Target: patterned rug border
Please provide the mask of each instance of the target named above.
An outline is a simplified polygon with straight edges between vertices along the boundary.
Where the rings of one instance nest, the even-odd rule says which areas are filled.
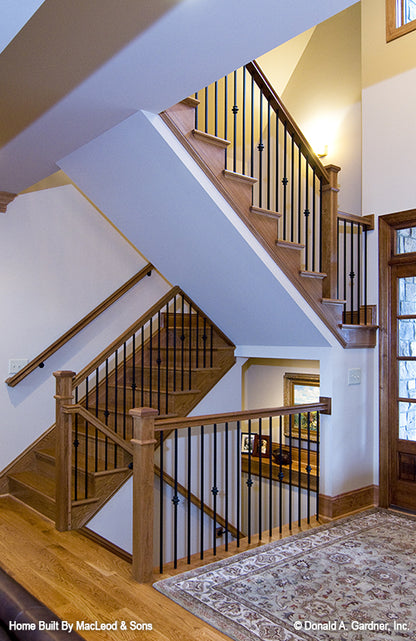
[[[361,521],[372,514],[381,513],[398,518],[416,521],[416,515],[382,508],[376,507],[323,524],[306,531],[297,533],[236,554],[228,557],[165,579],[161,579],[153,584],[154,588],[185,609],[227,636],[238,641],[259,641],[259,637],[210,607],[201,602],[197,603],[195,599],[185,593],[179,593],[177,585],[182,582],[221,569],[227,568],[231,565],[258,555],[268,554],[267,552],[308,537],[315,538],[321,533],[336,528],[341,528],[349,524]],[[287,641],[300,641],[305,638],[298,636],[295,632],[291,633],[285,631],[283,638]]]

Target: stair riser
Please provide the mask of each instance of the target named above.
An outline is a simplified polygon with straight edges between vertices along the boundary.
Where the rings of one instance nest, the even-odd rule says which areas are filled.
[[[34,489],[27,486],[14,479],[10,478],[9,481],[9,490],[12,495],[39,512],[52,520],[55,520],[55,500],[45,496]]]

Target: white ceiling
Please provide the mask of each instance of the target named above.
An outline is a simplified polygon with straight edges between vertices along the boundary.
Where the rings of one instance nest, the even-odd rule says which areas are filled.
[[[290,0],[210,0],[123,0],[121,12],[119,0],[72,0],[68,4],[46,0],[40,8],[0,56],[0,81],[2,88],[0,111],[0,189],[17,193],[57,170],[57,161],[141,109],[157,113],[205,85],[353,4],[355,0]]]

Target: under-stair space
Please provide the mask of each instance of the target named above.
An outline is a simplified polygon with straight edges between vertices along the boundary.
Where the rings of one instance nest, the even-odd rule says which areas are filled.
[[[79,411],[68,416],[72,424],[70,482],[71,504],[71,528],[76,529],[87,523],[132,474],[132,419],[128,412],[135,407],[151,407],[157,410],[161,419],[187,415],[235,363],[234,345],[179,288],[173,288],[170,292],[80,373],[67,373],[71,394],[62,400],[66,405],[72,402]],[[57,462],[57,428],[53,425],[33,446],[10,467],[2,481],[4,487],[7,482],[9,493],[53,520],[57,518],[56,495],[59,472]]]

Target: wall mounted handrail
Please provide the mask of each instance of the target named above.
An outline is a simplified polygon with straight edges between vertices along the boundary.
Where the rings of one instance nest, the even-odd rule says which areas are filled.
[[[138,272],[78,322],[31,361],[16,374],[6,379],[7,386],[14,387],[19,383],[38,367],[43,367],[44,362],[90,323],[94,320],[146,276],[151,274],[154,267],[149,262],[145,267]]]

